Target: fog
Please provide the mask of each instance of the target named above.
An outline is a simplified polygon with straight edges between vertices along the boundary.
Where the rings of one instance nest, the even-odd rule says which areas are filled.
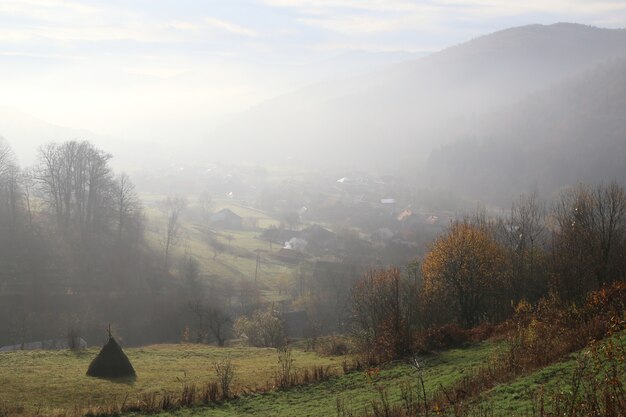
[[[117,156],[114,164],[129,169],[146,167],[134,157],[146,145],[152,146],[150,158],[166,162],[175,155],[182,164],[197,162],[198,153],[210,155],[212,160],[228,160],[235,151],[242,162],[281,163],[293,157],[313,167],[319,159],[351,164],[352,167],[374,163],[376,169],[396,167],[394,153],[382,153],[377,144],[393,140],[393,147],[404,155],[415,155],[422,164],[435,147],[472,134],[471,120],[504,104],[513,104],[529,94],[623,52],[623,35],[588,28],[532,28],[500,34],[488,39],[467,41],[517,24],[520,19],[507,3],[491,6],[468,4],[465,16],[472,16],[474,25],[463,23],[462,15],[437,2],[430,9],[411,2],[398,1],[384,7],[372,1],[360,4],[330,2],[314,5],[307,2],[250,2],[250,4],[231,5],[218,3],[203,6],[184,2],[176,6],[161,1],[152,8],[141,2],[131,5],[112,3],[106,6],[88,2],[4,2],[0,16],[6,22],[0,36],[1,131],[25,165],[34,162],[37,147],[48,140],[88,138]],[[533,22],[554,22],[552,15],[557,9],[563,20],[576,20],[605,27],[619,27],[622,10],[618,5],[576,6],[564,13],[556,4],[529,5],[529,9],[537,14]],[[54,125],[67,130],[35,134],[33,124]],[[413,156],[401,161],[404,167],[416,164]]]
[[[493,310],[432,314],[433,321],[417,323],[424,328],[450,320],[472,327],[486,317],[499,321],[511,313],[511,300],[538,300],[554,285],[573,298],[623,277],[626,161],[626,7],[621,2],[533,1],[521,8],[515,1],[432,1],[270,0],[231,2],[8,0],[0,2],[0,344],[12,349],[24,343],[80,334],[96,344],[108,322],[132,345],[167,342],[224,343],[247,336],[253,345],[280,345],[292,330],[282,328],[290,314],[311,319],[295,329],[296,337],[349,333],[354,287],[369,270],[399,267],[418,292],[423,260],[442,235],[476,229],[487,246],[517,269],[506,275],[533,284],[509,287]],[[598,235],[597,215],[614,206],[619,244],[601,252],[587,236]],[[285,332],[261,342],[253,336],[261,322],[278,323]],[[587,241],[592,269],[577,263],[574,241]],[[580,269],[583,284],[568,282],[570,264]],[[535,276],[535,250],[545,262]],[[583,219],[588,230],[567,231]]]

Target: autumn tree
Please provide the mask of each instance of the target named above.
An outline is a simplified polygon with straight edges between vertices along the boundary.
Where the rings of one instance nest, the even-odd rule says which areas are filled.
[[[411,341],[411,328],[413,324],[413,314],[416,309],[416,292],[412,280],[402,275],[398,267],[389,269],[371,270],[367,272],[363,278],[357,282],[352,291],[352,301],[353,319],[358,340],[366,346],[362,347],[384,360],[399,357],[409,352]]]
[[[457,321],[465,327],[475,326],[484,318],[497,319],[501,312],[503,301],[501,295],[506,282],[506,256],[504,251],[484,226],[476,225],[466,221],[453,223],[448,230],[434,242],[430,251],[425,257],[422,267],[424,283],[424,299],[431,303],[444,302],[451,319]]]

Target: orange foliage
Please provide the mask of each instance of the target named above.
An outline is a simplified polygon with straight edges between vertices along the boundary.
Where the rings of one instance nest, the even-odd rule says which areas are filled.
[[[484,319],[502,314],[501,293],[507,282],[506,253],[485,228],[465,222],[459,222],[452,225],[445,234],[436,240],[421,266],[424,279],[423,298],[426,303],[435,303],[431,307],[437,308],[436,303],[443,302],[449,313],[452,309],[453,316],[446,318],[460,322],[467,327],[474,326]]]

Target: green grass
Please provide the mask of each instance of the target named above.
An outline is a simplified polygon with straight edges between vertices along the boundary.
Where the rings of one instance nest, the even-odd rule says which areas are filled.
[[[270,349],[240,347],[220,348],[202,345],[156,345],[140,348],[128,348],[126,351],[138,374],[137,380],[106,380],[87,377],[85,372],[90,361],[99,351],[95,347],[82,353],[42,351],[0,353],[0,409],[18,410],[22,407],[25,412],[71,410],[75,406],[94,406],[135,400],[143,393],[170,391],[176,393],[181,391],[184,384],[195,384],[201,386],[216,379],[212,363],[229,355],[236,365],[237,377],[235,383],[238,387],[253,388],[264,387],[271,380],[278,366],[276,350]],[[251,394],[211,406],[177,410],[159,415],[222,417],[245,415],[266,416],[319,416],[336,415],[337,400],[352,412],[362,410],[379,397],[379,389],[385,388],[392,403],[401,402],[400,387],[407,382],[417,383],[416,370],[405,364],[400,363],[382,368],[372,379],[363,371],[335,377],[323,382],[264,394]],[[542,387],[548,393],[554,391],[567,391],[576,362],[576,353],[562,361],[486,391],[480,399],[488,403],[497,416],[525,415],[532,410],[531,393]],[[449,387],[471,369],[482,366],[504,345],[496,342],[484,342],[463,348],[450,350],[420,358],[427,392],[432,393],[441,387]],[[295,367],[301,369],[316,365],[329,365],[339,374],[343,357],[325,357],[312,353],[294,349]]]
[[[562,361],[545,367],[527,375],[520,377],[509,383],[500,385],[485,393],[481,399],[489,403],[496,415],[531,415],[532,407],[532,397],[542,387],[547,402],[551,393],[567,393],[572,391],[572,377],[577,366],[579,356],[590,349],[586,348],[579,352],[573,353]],[[626,333],[622,333],[617,339],[621,344],[626,344]]]
[[[173,247],[170,259],[170,271],[177,273],[177,259],[184,255],[190,256],[199,262],[201,277],[231,282],[235,288],[243,281],[253,282],[256,272],[258,285],[262,295],[268,301],[277,301],[283,298],[278,295],[277,281],[281,275],[290,275],[294,266],[279,262],[263,253],[258,271],[256,265],[256,250],[269,251],[268,243],[258,238],[262,231],[242,230],[213,230],[208,227],[182,220],[179,234],[180,238],[178,244]],[[164,249],[166,222],[165,214],[155,206],[163,197],[142,195],[146,202],[153,202],[145,208],[148,223],[145,234],[148,245],[162,253]],[[265,227],[278,221],[265,214],[250,208],[241,207],[229,201],[215,202],[213,210],[226,207],[243,216],[259,218],[259,227]],[[228,247],[226,251],[216,254],[209,242],[209,235],[218,240]],[[274,252],[279,249],[274,245]]]
[[[376,377],[369,379],[364,372],[355,372],[315,384],[303,386],[284,391],[276,391],[265,394],[244,396],[236,400],[225,402],[214,406],[180,410],[161,414],[161,416],[171,415],[184,417],[195,416],[214,416],[225,417],[246,415],[263,416],[332,416],[337,414],[336,408],[338,399],[350,410],[358,411],[369,405],[371,400],[379,398],[378,386],[387,389],[390,400],[394,402],[400,401],[400,387],[403,382],[416,381],[415,370],[406,364],[397,364],[381,370]],[[497,345],[490,343],[483,343],[466,348],[450,350],[437,355],[426,357],[423,362],[425,369],[424,376],[428,393],[436,390],[440,385],[448,386],[461,377],[465,370],[481,365],[497,349]]]
[[[97,354],[100,349],[94,348],[78,353],[67,351],[25,351],[0,353],[0,412],[3,407],[12,410],[23,408],[25,412],[32,413],[39,409],[47,413],[71,409],[76,405],[83,407],[109,404],[113,402],[121,403],[126,396],[132,402],[139,394],[165,391],[180,392],[185,383],[194,383],[200,386],[216,379],[212,363],[229,355],[236,367],[236,385],[241,387],[256,388],[265,386],[272,378],[278,367],[276,349],[243,347],[237,348],[220,348],[203,345],[155,345],[141,348],[129,348],[125,350],[137,373],[137,379],[107,380],[85,376],[89,363]],[[322,357],[314,353],[294,350],[293,355],[297,367],[309,367],[313,365],[328,365],[340,371],[342,358]]]

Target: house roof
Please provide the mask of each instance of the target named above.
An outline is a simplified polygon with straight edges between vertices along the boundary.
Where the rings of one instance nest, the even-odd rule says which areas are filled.
[[[211,216],[211,220],[213,221],[234,220],[241,220],[242,218],[243,217],[239,216],[231,210],[227,208],[224,208]]]

